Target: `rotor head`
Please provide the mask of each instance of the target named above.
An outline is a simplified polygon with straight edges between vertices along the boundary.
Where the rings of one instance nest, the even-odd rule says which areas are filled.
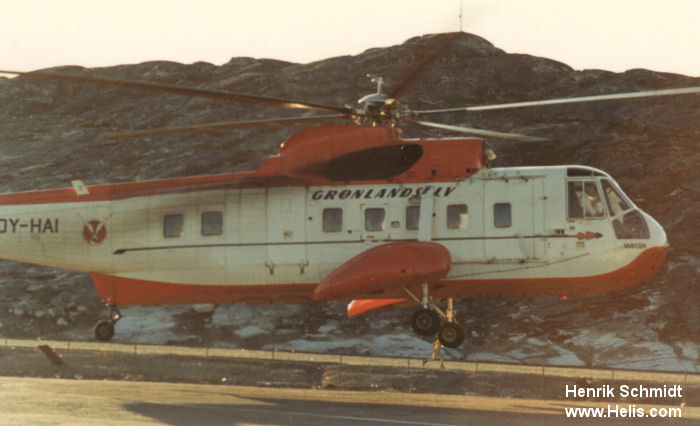
[[[367,77],[371,79],[371,82],[377,84],[377,91],[364,96],[357,101],[357,106],[352,108],[352,115],[351,119],[358,125],[396,127],[402,119],[409,116],[410,112],[407,107],[399,103],[396,99],[389,96],[383,92],[384,84],[384,79],[380,76],[367,74]]]

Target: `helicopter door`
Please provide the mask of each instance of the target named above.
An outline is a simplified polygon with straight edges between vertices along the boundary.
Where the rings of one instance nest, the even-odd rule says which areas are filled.
[[[306,188],[270,188],[268,192],[267,207],[267,266],[270,271],[267,282],[276,283],[289,283],[301,280],[304,269],[308,263],[305,243],[306,237]]]
[[[389,213],[390,211],[388,202],[380,204],[361,204],[361,212],[362,224],[361,239],[366,242],[378,242],[390,239],[390,220]]]
[[[512,179],[487,181],[484,185],[484,253],[486,259],[504,261],[521,261],[536,258],[535,245],[533,205],[534,193],[534,180]]]
[[[266,204],[266,188],[248,188],[250,189],[231,190],[228,195],[228,213],[231,224],[229,228],[229,237],[233,247],[227,251],[227,263],[230,268],[244,272],[243,279],[248,282],[265,282],[267,274],[264,265],[266,258],[266,247],[264,243],[267,237],[266,215],[267,211]],[[255,265],[251,269],[247,265]]]
[[[532,181],[533,189],[532,209],[533,219],[533,228],[535,237],[533,238],[534,250],[534,258],[542,260],[546,257],[547,238],[544,237],[547,226],[547,221],[545,204],[547,199],[544,188],[545,180],[544,178],[536,178]]]

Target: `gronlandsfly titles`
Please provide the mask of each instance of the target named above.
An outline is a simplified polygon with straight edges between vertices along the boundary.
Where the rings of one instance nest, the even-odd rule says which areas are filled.
[[[379,199],[402,198],[419,197],[430,193],[435,197],[448,197],[456,188],[455,186],[427,185],[416,187],[406,187],[402,186],[373,188],[341,189],[321,189],[310,192],[312,200],[337,200],[360,199]]]

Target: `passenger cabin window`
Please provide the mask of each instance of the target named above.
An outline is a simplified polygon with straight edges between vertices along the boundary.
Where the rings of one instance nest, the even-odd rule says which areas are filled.
[[[406,206],[405,217],[406,230],[419,230],[420,206],[416,205]]]
[[[201,215],[201,236],[217,236],[222,235],[223,231],[223,217],[222,212],[216,211],[210,212],[203,212]]]
[[[595,181],[568,181],[568,219],[600,218],[605,216],[605,212],[602,200]]]
[[[494,226],[497,228],[507,228],[512,225],[511,208],[511,203],[495,203],[494,206]]]
[[[455,204],[447,206],[447,229],[466,229],[468,225],[468,210],[467,205],[463,204]]]
[[[184,233],[184,218],[182,214],[170,214],[164,216],[163,223],[163,236],[166,238],[173,238],[182,237]]]
[[[385,228],[385,212],[384,208],[366,208],[365,211],[365,231],[383,231]]]
[[[322,226],[323,232],[341,232],[343,224],[342,223],[342,208],[327,208],[323,210],[323,221]]]

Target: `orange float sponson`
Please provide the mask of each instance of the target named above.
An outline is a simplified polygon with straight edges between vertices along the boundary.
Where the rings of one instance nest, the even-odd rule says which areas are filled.
[[[451,257],[446,247],[436,243],[415,241],[390,243],[374,247],[354,257],[339,267],[320,282],[314,291],[313,296],[315,300],[344,300],[370,298],[392,298],[391,294],[404,294],[401,288],[435,282],[446,276],[450,269]]]

